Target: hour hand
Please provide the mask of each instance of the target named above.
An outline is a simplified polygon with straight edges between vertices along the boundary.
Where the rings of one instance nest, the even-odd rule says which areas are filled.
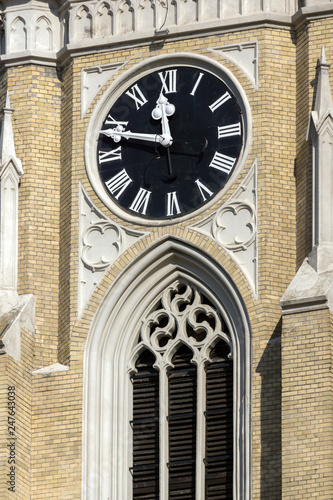
[[[112,138],[116,142],[120,142],[121,139],[132,140],[146,142],[150,142],[156,145],[157,144],[161,145],[165,147],[169,147],[172,143],[173,139],[170,134],[151,134],[127,131],[125,130],[123,126],[119,125],[115,128],[112,128],[100,131],[100,133]]]
[[[171,103],[169,103],[168,99],[164,96],[162,91],[156,103],[156,107],[153,109],[152,114],[153,119],[157,120],[161,120],[162,134],[170,135],[170,129],[169,124],[168,117],[173,115],[175,111],[175,106]]]

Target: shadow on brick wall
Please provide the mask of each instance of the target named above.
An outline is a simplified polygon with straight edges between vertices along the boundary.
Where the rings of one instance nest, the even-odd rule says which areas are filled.
[[[281,500],[282,490],[281,471],[282,473],[281,446],[281,338],[282,320],[280,319],[276,326],[258,365],[256,370],[261,376],[261,457],[260,500]]]

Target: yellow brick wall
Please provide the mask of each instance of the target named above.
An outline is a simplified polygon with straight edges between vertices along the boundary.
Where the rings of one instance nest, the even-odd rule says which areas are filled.
[[[283,317],[282,358],[282,468],[283,500],[291,500],[309,498],[317,498],[323,500],[332,500],[333,482],[333,442],[332,427],[333,421],[332,378],[332,318],[328,308],[323,310],[291,314]]]
[[[31,500],[81,499],[82,382],[85,341],[94,315],[107,290],[126,267],[160,237],[170,235],[184,239],[208,253],[225,268],[238,287],[246,304],[252,330],[252,500],[306,499],[315,496],[327,499],[326,492],[308,494],[303,483],[304,475],[290,488],[294,476],[298,474],[294,466],[286,467],[287,454],[281,448],[281,420],[284,440],[290,434],[288,413],[281,417],[281,412],[294,404],[288,397],[288,387],[295,392],[293,359],[297,359],[302,344],[299,338],[288,334],[293,318],[288,316],[283,328],[286,333],[281,355],[281,309],[279,301],[310,247],[309,224],[311,217],[310,161],[309,146],[305,141],[307,122],[313,102],[313,79],[322,41],[329,36],[329,22],[319,21],[297,33],[297,46],[295,35],[284,29],[264,28],[212,36],[102,52],[75,58],[63,68],[60,79],[55,70],[31,66],[14,67],[6,71],[0,91],[8,86],[14,112],[13,119],[17,155],[22,161],[25,174],[20,189],[19,293],[35,293],[37,306],[37,325],[34,358],[25,359],[33,348],[27,341],[23,346],[23,358],[19,366],[26,386],[17,385],[30,396],[31,406],[22,403],[19,414],[26,433],[32,430],[30,457],[24,435],[18,442],[18,451],[23,458],[20,467],[20,488],[28,488],[30,471]],[[227,252],[207,237],[187,228],[182,224],[149,229],[149,234],[119,257],[96,289],[81,320],[77,319],[79,215],[79,181],[103,213],[125,226],[130,224],[112,215],[97,198],[86,175],[84,160],[85,133],[93,109],[113,79],[101,89],[83,119],[81,119],[81,69],[113,62],[125,63],[119,74],[148,57],[186,51],[211,57],[232,71],[245,90],[253,114],[253,140],[248,160],[238,179],[220,201],[201,215],[206,216],[227,200],[247,174],[255,158],[258,162],[258,177],[259,299],[255,299],[243,273]],[[255,90],[242,71],[230,61],[211,52],[209,48],[254,40],[259,42],[259,91]],[[306,344],[306,352],[321,364],[323,351],[328,357],[329,320],[326,313],[316,312],[324,340],[319,353]],[[48,376],[30,375],[30,370],[58,361],[69,365],[69,371]],[[0,358],[1,382],[9,384],[8,374],[18,370],[6,355]],[[0,419],[3,426],[5,392],[0,391]],[[298,461],[309,449],[289,449]],[[328,485],[328,474],[321,476],[315,475],[323,489]],[[297,376],[303,381],[306,373],[301,374],[304,357],[301,353]],[[303,326],[297,322],[297,331],[307,332],[308,316]],[[327,48],[328,61],[333,60],[331,38]],[[0,455],[1,464],[7,461],[2,440]],[[281,460],[284,464],[282,493],[281,478]],[[313,465],[317,450],[314,445],[311,461]],[[311,319],[312,333],[315,324],[314,315]],[[281,408],[281,383],[284,393]],[[281,356],[284,369],[281,380]],[[25,492],[15,497],[25,499]],[[298,210],[296,229],[296,206]]]
[[[12,117],[16,154],[21,159],[24,173],[19,191],[19,242],[18,293],[33,293],[36,297],[37,317],[36,330],[37,330],[35,360],[37,369],[57,360],[58,330],[59,261],[60,153],[60,129],[61,85],[55,68],[37,67],[28,65],[10,68],[7,72],[7,87],[10,97],[11,106],[14,110]]]
[[[0,495],[2,499],[9,500],[13,498],[30,499],[31,475],[32,404],[32,389],[31,370],[33,365],[34,345],[34,338],[30,332],[23,328],[21,332],[21,339],[22,357],[20,362],[16,362],[10,357],[3,355],[0,360],[0,414],[1,422],[0,445],[1,474]],[[8,489],[14,486],[7,482],[11,479],[15,481],[14,492]]]

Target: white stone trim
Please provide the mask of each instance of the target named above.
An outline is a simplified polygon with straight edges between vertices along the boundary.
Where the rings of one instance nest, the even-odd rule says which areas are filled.
[[[118,216],[132,223],[138,223],[149,226],[154,225],[168,225],[181,222],[197,215],[204,210],[208,209],[219,200],[225,191],[230,188],[245,164],[252,141],[252,118],[250,106],[245,93],[241,86],[231,72],[220,64],[204,56],[188,53],[176,53],[163,56],[152,57],[138,64],[125,72],[114,81],[102,97],[93,112],[86,131],[85,148],[85,161],[87,173],[92,186],[97,195],[110,210]],[[198,210],[173,220],[150,221],[128,213],[115,204],[107,194],[99,175],[95,148],[102,125],[104,119],[112,104],[122,92],[140,77],[158,68],[176,65],[195,66],[213,74],[224,81],[239,102],[244,122],[244,146],[233,174],[220,193]]]
[[[133,334],[144,312],[157,295],[176,279],[184,279],[201,289],[219,305],[222,316],[227,320],[234,349],[234,430],[235,459],[234,464],[234,500],[249,500],[251,496],[251,469],[250,465],[251,431],[250,401],[251,397],[251,351],[250,328],[245,307],[237,289],[228,275],[216,262],[196,248],[175,239],[164,238],[135,260],[107,292],[96,313],[89,332],[85,349],[83,403],[83,439],[82,500],[130,500],[131,480],[128,467],[131,459],[131,434],[129,426],[129,413],[131,406],[130,390],[126,370],[128,356],[134,341]]]
[[[16,157],[12,124],[12,117],[13,109],[10,108],[9,96],[7,91],[6,104],[3,110],[3,118],[0,136],[0,289],[1,293],[0,310],[0,314],[6,313],[13,307],[19,305],[19,299],[17,293],[17,277],[18,247],[18,195],[20,180],[23,175],[23,170],[21,161]]]
[[[89,300],[93,292],[102,279],[105,273],[112,265],[121,254],[143,237],[149,232],[136,231],[128,227],[121,226],[114,221],[106,217],[94,204],[80,183],[79,188],[79,237],[78,290],[78,318],[80,319]]]
[[[258,42],[255,41],[248,42],[229,45],[211,48],[212,52],[218,54],[222,57],[224,57],[234,63],[248,78],[255,89],[255,90],[259,90],[259,55]]]
[[[113,75],[117,73],[122,66],[127,63],[125,62],[118,63],[112,63],[104,65],[97,66],[93,66],[86,68],[82,69],[81,74],[81,118],[84,118],[87,110],[95,97],[101,88]]]

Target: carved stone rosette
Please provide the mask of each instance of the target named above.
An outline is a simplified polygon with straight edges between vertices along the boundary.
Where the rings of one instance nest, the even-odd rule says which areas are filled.
[[[82,236],[82,249],[81,258],[86,267],[93,272],[97,270],[106,270],[110,265],[118,256],[123,245],[122,233],[119,226],[113,222],[106,220],[108,221],[99,221],[93,224],[85,230]],[[96,245],[96,234],[103,236],[108,239],[108,250],[109,256],[99,252],[96,256],[93,250]]]
[[[222,207],[216,214],[213,221],[212,228],[213,234],[216,241],[226,248],[233,251],[243,250],[247,250],[254,240],[256,235],[256,230],[257,228],[255,207],[249,203],[241,201],[234,201]]]

